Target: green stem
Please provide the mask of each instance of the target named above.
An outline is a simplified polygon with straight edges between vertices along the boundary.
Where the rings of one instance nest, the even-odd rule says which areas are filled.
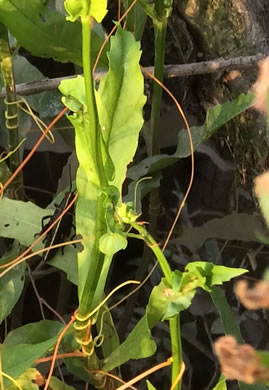
[[[153,22],[154,27],[155,41],[155,51],[154,72],[154,76],[161,82],[163,82],[164,72],[165,50],[166,37],[167,25],[167,20],[168,19],[164,18],[160,23],[156,18]],[[153,155],[161,153],[160,152],[159,140],[160,136],[160,116],[162,96],[162,92],[163,90],[161,86],[155,82],[153,85],[152,104],[151,116],[150,127],[152,138],[152,153]]]
[[[172,374],[171,383],[174,383],[178,375],[181,368],[182,362],[182,347],[181,343],[180,322],[180,318],[179,314],[169,320],[169,324],[171,343],[171,347],[172,357],[173,359],[171,372]],[[181,380],[180,380],[175,388],[175,390],[180,390],[181,388]]]
[[[167,261],[162,251],[155,240],[154,239],[147,231],[144,227],[140,225],[135,222],[130,225],[139,232],[139,233],[143,238],[147,246],[152,250],[156,257],[158,261],[163,274],[170,285],[172,285],[172,272],[168,262]]]
[[[98,285],[104,262],[104,254],[101,253],[99,249],[99,242],[100,238],[104,233],[104,209],[103,205],[104,199],[101,195],[97,200],[96,206],[97,210],[96,216],[95,237],[95,243],[94,247],[91,252],[92,262],[91,268],[88,273],[87,278],[85,285],[84,291],[80,295],[81,297],[79,307],[79,315],[83,316],[87,315],[96,305],[102,297],[103,291],[99,291],[99,296],[97,296],[96,291]]]
[[[0,24],[0,56],[1,70],[6,92],[6,96],[5,103],[7,108],[5,114],[5,120],[6,126],[9,132],[9,139],[8,152],[15,151],[10,156],[10,171],[13,172],[17,169],[21,162],[19,149],[15,150],[19,143],[20,142],[18,124],[18,109],[14,77],[12,56],[10,51],[8,35],[8,31],[4,25]],[[12,197],[16,198],[23,199],[23,180],[22,171],[11,184],[11,189]]]
[[[91,127],[89,128],[90,133],[92,149],[91,153],[94,160],[96,166],[97,174],[99,178],[100,187],[103,188],[107,186],[107,182],[104,168],[102,160],[100,132],[97,108],[96,103],[94,91],[94,86],[91,68],[91,20],[90,16],[86,15],[86,16],[81,17],[82,29],[82,57],[84,77],[87,107],[89,115]]]
[[[171,381],[174,383],[179,373],[182,363],[182,350],[181,339],[179,318],[179,314],[169,320],[172,355],[173,359],[172,366],[172,377]],[[144,227],[136,223],[132,223],[132,227],[137,230],[147,245],[154,253],[159,263],[161,269],[168,283],[172,286],[172,272],[170,267],[162,251],[156,242],[153,238],[147,231]],[[181,390],[181,379],[175,388],[175,390]]]

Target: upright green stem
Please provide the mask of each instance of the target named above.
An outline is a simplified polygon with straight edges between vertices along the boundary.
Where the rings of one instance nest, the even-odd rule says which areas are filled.
[[[154,72],[154,76],[161,82],[163,82],[164,71],[165,49],[166,38],[167,24],[167,18],[163,18],[161,22],[156,19],[153,20],[155,39],[155,49]],[[154,155],[160,153],[160,116],[162,96],[162,87],[155,82],[153,85],[152,104],[150,127],[152,138],[152,148],[151,153]]]
[[[92,74],[91,59],[91,20],[90,16],[86,15],[86,16],[81,17],[82,27],[82,56],[83,68],[85,84],[85,89],[87,105],[90,121],[90,129],[91,145],[93,145],[92,156],[95,162],[98,174],[101,189],[107,185],[107,182],[103,165],[101,151],[101,136],[99,126],[98,114],[97,109],[94,91],[94,87]]]
[[[130,225],[136,230],[137,230],[140,235],[144,240],[147,246],[152,250],[156,257],[158,261],[163,274],[170,285],[172,285],[172,272],[168,262],[159,246],[152,236],[147,231],[143,226],[135,222]]]
[[[14,77],[12,57],[9,46],[8,31],[4,25],[0,24],[0,56],[1,70],[6,92],[5,104],[7,108],[5,114],[5,123],[9,133],[9,139],[8,152],[14,151],[10,156],[10,171],[13,172],[17,169],[20,164],[20,154],[19,149],[15,150],[19,143],[18,114],[18,109]],[[23,199],[23,177],[21,172],[15,179],[11,185],[12,187],[12,197]]]
[[[182,363],[182,346],[181,341],[180,320],[180,316],[179,314],[169,320],[170,337],[171,341],[171,349],[173,361],[172,364],[172,368],[171,372],[172,374],[171,383],[173,384],[175,381],[180,371]],[[180,380],[175,388],[176,390],[180,390],[181,388],[181,380]]]
[[[144,0],[139,0],[140,3],[147,14],[151,17],[153,21],[155,40],[154,76],[160,81],[163,82],[164,72],[165,48],[167,25],[167,19],[163,4],[163,0],[155,0],[155,6],[153,10],[152,5],[146,5]],[[162,90],[161,86],[154,82],[153,87],[151,117],[150,123],[151,145],[151,149],[147,151],[151,155],[160,154],[160,145],[159,141],[160,133],[160,115],[162,96]],[[160,215],[160,200],[159,189],[157,188],[151,190],[149,204],[149,231],[152,236],[156,234],[159,215]],[[152,253],[146,246],[144,249],[143,257],[136,274],[136,279],[142,281],[145,277],[149,265],[152,260]],[[120,334],[124,335],[126,332],[128,323],[124,318],[131,318],[138,294],[134,294],[128,301],[125,310],[125,314],[119,324]],[[150,13],[146,10],[150,10]]]
[[[177,315],[170,319],[169,322],[172,356],[173,357],[172,368],[171,383],[174,383],[180,371],[182,363],[182,347],[181,343],[180,322],[180,317],[178,313]],[[166,279],[172,288],[172,272],[170,267],[162,251],[159,247],[156,242],[153,238],[147,231],[144,227],[136,223],[131,224],[134,229],[136,229],[143,238],[148,246],[154,253],[159,263],[161,269]],[[175,387],[176,390],[181,390],[181,379]]]

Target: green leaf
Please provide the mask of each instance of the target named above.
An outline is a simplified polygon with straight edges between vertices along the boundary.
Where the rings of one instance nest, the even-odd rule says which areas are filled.
[[[244,342],[241,332],[240,328],[236,320],[235,316],[230,307],[224,294],[219,287],[213,287],[210,293],[212,299],[217,309],[220,316],[224,331],[226,335],[231,335],[235,337],[238,343],[243,344]],[[242,390],[266,390],[265,386],[258,384],[249,385],[238,381],[239,389]]]
[[[224,294],[219,287],[213,287],[210,293],[212,299],[219,313],[225,334],[234,336],[236,338],[237,342],[241,344],[244,343],[239,326],[237,323],[235,316],[230,307]]]
[[[237,214],[233,213],[234,214],[227,215],[222,218],[214,218],[200,226],[194,227],[187,227],[177,239],[177,243],[186,247],[191,251],[194,252],[203,246],[206,240],[214,238],[224,240],[254,241],[259,241],[258,233],[263,234],[264,238],[267,232],[264,228],[262,221],[258,216],[244,213]],[[243,225],[245,229],[241,229]]]
[[[148,390],[156,390],[156,389],[147,379],[146,382]]]
[[[89,133],[90,125],[90,119],[87,110],[86,97],[85,92],[84,79],[81,75],[75,78],[62,81],[58,89],[65,95],[62,100],[65,105],[74,112],[72,115],[68,115],[68,118],[74,127],[75,129],[75,139],[77,159],[78,159],[80,166],[77,175],[77,189],[80,194],[80,188],[85,186],[85,181],[89,180],[96,185],[100,182],[97,174],[95,161],[92,152],[96,146],[92,145],[90,131]],[[81,175],[81,186],[78,181]]]
[[[109,232],[105,234],[100,238],[99,247],[100,251],[105,254],[111,256],[123,249],[126,249],[128,243],[127,239],[123,235],[118,233]]]
[[[30,202],[25,202],[14,200],[7,198],[3,198],[0,202],[0,236],[2,237],[14,239],[18,240],[23,246],[28,246],[32,244],[35,239],[35,235],[41,231],[41,222],[42,218],[53,214],[53,210],[49,209],[43,209]],[[70,246],[64,248],[63,255],[61,250],[58,250],[53,258],[48,263],[55,267],[64,271],[67,275],[67,279],[77,285],[77,252],[75,248]],[[38,250],[44,247],[44,244],[41,239],[35,246],[33,250]]]
[[[247,94],[242,94],[236,99],[230,102],[227,102],[221,105],[218,105],[208,110],[205,123],[199,127],[192,127],[191,131],[194,150],[202,143],[208,139],[211,135],[223,125],[247,109],[253,104],[254,94],[251,93]],[[173,155],[158,155],[146,158],[128,170],[128,177],[135,181],[136,181],[141,177],[147,175],[151,175],[175,163],[178,159],[188,157],[190,154],[190,142],[188,136],[186,129],[179,131],[177,149]]]
[[[24,285],[25,279],[25,274],[24,276],[25,268],[25,264],[21,264],[12,269],[6,274],[2,277],[0,276],[0,325],[4,319],[11,313],[11,311],[17,302],[21,294]],[[1,261],[2,264],[2,258]]]
[[[64,62],[69,61],[81,66],[82,62],[81,59],[82,55],[81,44],[81,27],[80,23],[70,23],[65,21],[65,16],[44,6],[41,0],[0,0],[0,21],[5,25],[20,44],[35,56],[53,58],[57,61]],[[101,46],[102,40],[93,30],[92,43],[92,61],[94,61]],[[104,51],[99,62],[100,67],[107,67],[107,59]]]
[[[185,292],[180,291],[172,289],[169,287],[165,279],[162,279],[161,283],[157,286],[154,287],[150,296],[149,303],[147,307],[147,312],[150,329],[160,320],[166,320],[173,317],[180,312],[187,309],[190,306],[196,292],[195,288]],[[174,273],[173,274],[173,280],[175,280]]]
[[[23,246],[29,246],[34,240],[34,234],[41,232],[41,221],[43,217],[53,214],[53,210],[43,209],[37,206],[30,202],[25,202],[3,198],[0,202],[0,236],[7,238],[13,238],[19,241]],[[40,242],[34,249],[39,249],[43,246]]]
[[[60,248],[55,254],[51,260],[47,261],[48,264],[56,268],[65,272],[66,274],[67,279],[72,283],[76,285],[78,284],[78,272],[77,255],[77,251],[74,247],[70,245],[71,246],[65,246],[64,249],[63,254]]]
[[[204,125],[197,127],[192,127],[191,129],[193,140],[195,150],[199,145],[210,137],[217,130],[222,126],[243,112],[247,109],[252,106],[255,96],[252,92],[247,94],[241,94],[237,99],[220,104],[217,105],[207,111],[206,119]],[[186,130],[183,130],[179,133],[178,146],[176,154],[180,154],[182,158],[190,155],[189,138]]]
[[[226,377],[225,379],[224,375],[221,375],[218,382],[214,388],[212,389],[215,390],[227,390]]]
[[[75,388],[64,383],[62,381],[55,377],[52,377],[49,384],[49,388],[52,390],[75,390]]]
[[[2,353],[2,371],[11,376],[15,379],[33,365],[35,360],[46,354],[55,344],[59,333],[63,329],[63,324],[55,321],[44,320],[37,323],[28,324],[9,333],[3,344]]]
[[[87,2],[80,0],[65,0],[65,8],[67,12],[69,15],[66,19],[72,22],[76,21],[79,17],[88,17],[92,16],[97,22],[101,23],[107,12],[107,0],[91,0],[88,6]]]
[[[129,12],[126,18],[127,23],[126,24],[125,29],[134,33],[135,39],[138,41],[140,41],[142,37],[144,30],[147,18],[147,15],[141,5],[137,2],[132,8]],[[123,0],[125,11],[126,11],[129,6],[129,4],[128,0]]]
[[[156,345],[151,337],[151,333],[146,314],[140,320],[135,327],[128,336],[126,340],[104,360],[104,365],[103,370],[110,371],[114,368],[119,366],[131,359],[138,359],[145,358],[151,356],[155,353],[156,349]]]
[[[248,270],[215,265],[213,263],[205,262],[191,262],[185,267],[185,271],[189,271],[191,277],[196,276],[199,278],[201,276],[205,278],[205,284],[200,284],[198,285],[210,293],[211,287],[216,285],[220,285],[224,282],[248,272]]]
[[[139,62],[141,54],[140,47],[140,43],[136,41],[131,33],[123,30],[119,27],[115,36],[111,38],[111,49],[108,54],[109,62],[109,70],[106,76],[101,79],[97,95],[97,104],[99,117],[104,141],[108,148],[109,154],[112,159],[115,169],[115,178],[109,183],[114,185],[120,190],[126,175],[127,166],[132,160],[138,144],[138,136],[143,124],[142,110],[145,103],[144,88],[144,80],[139,66]]]
[[[20,386],[22,390],[39,390],[39,386],[35,383],[37,380],[41,375],[39,371],[34,368],[29,368],[21,375],[16,379],[16,383]],[[18,390],[18,387],[13,384],[7,387],[6,386],[6,390]]]
[[[91,0],[90,7],[90,14],[98,23],[102,23],[101,22],[105,16],[108,10],[107,9],[107,0]]]

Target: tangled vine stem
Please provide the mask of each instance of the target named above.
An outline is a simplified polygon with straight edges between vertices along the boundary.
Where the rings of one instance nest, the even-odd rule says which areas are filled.
[[[165,65],[164,70],[164,77],[168,78],[181,77],[203,74],[213,73],[223,71],[228,71],[238,69],[242,70],[257,66],[258,62],[267,56],[260,53],[253,56],[244,56],[227,59],[221,58],[209,61],[205,61],[197,63],[184,64],[180,65]],[[75,76],[50,79],[27,83],[20,84],[16,85],[17,94],[26,96],[43,92],[57,89],[62,80],[76,77],[78,75],[73,75]],[[96,72],[94,75],[94,80],[99,81],[107,72]],[[154,74],[154,67],[146,67],[145,70],[149,73]],[[3,88],[0,94],[0,98],[5,97],[5,89]],[[145,71],[144,76],[148,80],[150,78]]]

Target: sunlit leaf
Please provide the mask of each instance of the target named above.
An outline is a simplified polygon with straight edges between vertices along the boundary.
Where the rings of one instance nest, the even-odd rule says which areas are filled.
[[[222,266],[214,265],[213,263],[205,262],[189,262],[185,268],[185,271],[189,271],[190,275],[199,277],[200,275],[205,278],[205,282],[203,285],[199,284],[202,288],[210,292],[211,291],[211,287],[216,285],[220,285],[224,282],[248,272],[248,270],[237,268],[233,268]]]
[[[109,71],[101,80],[97,96],[97,105],[103,137],[115,167],[115,178],[110,182],[120,189],[125,178],[126,174],[127,166],[132,160],[138,144],[138,136],[143,124],[142,110],[146,100],[144,94],[144,80],[140,69],[139,62],[141,54],[139,42],[136,42],[132,34],[124,30],[119,27],[115,36],[111,38],[111,49],[108,54],[109,62]]]
[[[0,0],[0,20],[9,30],[22,46],[36,56],[52,58],[58,61],[65,62],[69,61],[81,66],[82,62],[81,37],[81,25],[79,22],[73,23],[67,22],[64,15],[58,12],[52,10],[44,6],[42,1],[38,0]],[[93,30],[92,35],[92,61],[96,58],[98,52],[103,41]],[[106,67],[107,63],[106,55],[104,51],[99,62],[99,66]]]

